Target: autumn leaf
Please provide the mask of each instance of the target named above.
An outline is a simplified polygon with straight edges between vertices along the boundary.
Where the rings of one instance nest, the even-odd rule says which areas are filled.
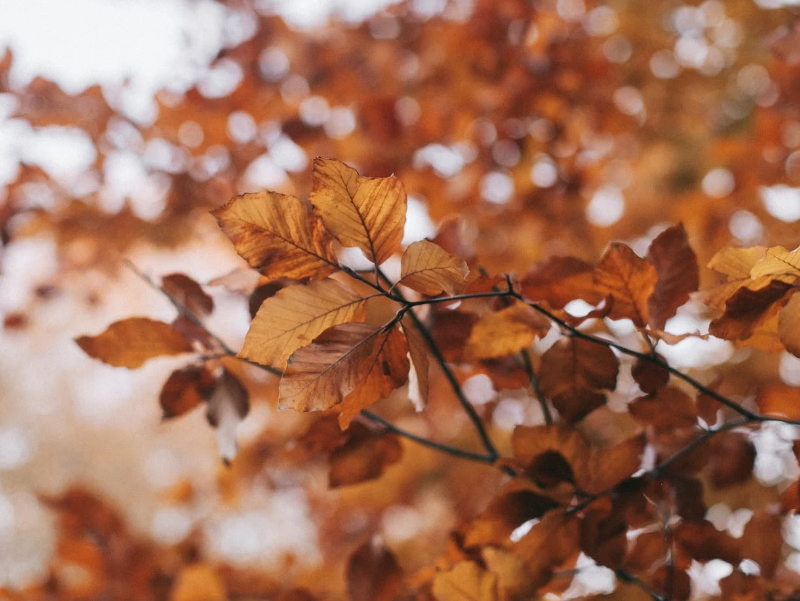
[[[669,432],[679,429],[692,429],[696,427],[697,421],[697,410],[694,401],[686,394],[677,388],[671,387],[658,389],[654,395],[638,398],[629,404],[630,414],[638,421],[645,423],[657,432]]]
[[[688,300],[690,294],[699,288],[699,272],[696,255],[690,246],[682,223],[666,229],[654,239],[649,248],[646,260],[656,268],[657,282],[648,303],[650,325],[663,330],[667,320],[675,315],[677,309]]]
[[[759,392],[756,398],[756,403],[761,414],[769,416],[780,416],[795,420],[800,420],[800,388],[798,388],[775,384],[762,388]]]
[[[205,563],[195,563],[183,567],[177,575],[169,594],[169,601],[229,601],[224,582],[213,565]]]
[[[350,557],[347,565],[346,576],[348,593],[351,601],[392,601],[402,585],[403,573],[395,557],[379,538],[373,538],[357,548]]]
[[[800,254],[796,251],[789,251],[782,247],[778,246],[767,249],[764,258],[757,263],[751,268],[750,275],[751,279],[756,280],[766,277],[771,277],[790,276],[795,278],[800,277]]]
[[[333,450],[330,456],[329,487],[333,488],[360,483],[378,478],[385,472],[386,468],[398,462],[402,456],[402,446],[395,435],[384,432],[374,432],[359,423],[353,423],[348,432],[348,440],[342,445]]]
[[[780,308],[780,304],[792,286],[785,281],[767,278],[759,279],[738,288],[725,302],[725,309],[723,315],[711,321],[709,325],[709,332],[714,336],[729,340],[744,340],[752,336],[760,325],[764,322]]]
[[[550,322],[524,302],[514,302],[513,304],[496,312],[487,312],[482,315],[472,329],[467,344],[467,352],[469,356],[478,359],[491,359],[514,354],[530,346],[537,336],[542,337],[546,335],[550,328]]]
[[[280,383],[279,396],[279,407],[304,411],[325,410],[339,404],[360,386],[364,388],[355,398],[360,405],[368,397],[373,403],[388,387],[387,383],[394,380],[396,373],[388,361],[395,359],[394,355],[388,358],[382,352],[388,343],[387,351],[396,349],[396,337],[389,341],[393,328],[388,331],[365,324],[351,323],[329,328],[310,345],[300,349],[292,355]],[[408,365],[406,361],[402,376],[407,377]]]
[[[191,278],[181,273],[173,273],[162,277],[162,287],[169,296],[196,316],[206,316],[212,313],[214,306],[214,301],[209,295],[205,293],[200,285]]]
[[[407,286],[417,291],[430,296],[438,295],[443,292],[449,295],[454,295],[462,291],[466,284],[466,279],[469,273],[469,269],[465,261],[459,257],[450,254],[434,243],[426,240],[422,240],[413,243],[406,248],[401,261],[401,277],[398,284]]]
[[[191,365],[174,371],[163,385],[159,398],[160,405],[163,411],[164,419],[177,417],[193,409],[209,397],[213,389],[213,376],[204,366]]]
[[[660,354],[655,356],[663,363],[661,364],[643,357],[637,358],[631,369],[631,374],[641,390],[647,394],[653,394],[668,383],[670,378],[670,371],[662,364],[666,362]]]
[[[427,404],[429,393],[429,362],[426,342],[410,317],[404,316],[401,320],[401,327],[407,341],[411,370],[409,374],[409,386],[408,395],[418,411],[422,411]]]
[[[525,468],[525,473],[542,488],[549,488],[561,482],[575,483],[579,479],[588,480],[589,447],[587,441],[577,430],[563,424],[535,426],[516,426],[512,436],[512,447],[514,456]]]
[[[653,265],[636,255],[629,246],[619,243],[612,243],[601,259],[594,272],[594,280],[597,290],[603,295],[611,295],[614,300],[609,317],[613,319],[630,318],[637,327],[643,327],[649,322],[649,300],[655,289],[658,279],[658,273]]]
[[[781,341],[788,351],[794,355],[800,358],[800,295],[793,294],[789,301],[780,311],[778,318],[778,334]]]
[[[604,295],[599,293],[594,287],[593,268],[590,264],[573,257],[552,257],[547,261],[535,267],[522,278],[521,283],[522,292],[527,299],[534,301],[545,301],[554,308],[562,308],[570,302],[576,299],[582,299],[592,304],[600,303]]]
[[[369,260],[379,265],[400,249],[406,214],[406,194],[402,183],[394,177],[370,178],[360,176],[356,170],[337,160],[317,158],[314,162],[312,191],[309,199],[328,230],[343,246],[360,248]]]
[[[150,359],[161,356],[192,352],[192,347],[188,341],[169,324],[147,318],[133,317],[113,323],[102,333],[97,336],[82,336],[75,339],[80,348],[90,356],[116,367],[138,368]]]
[[[262,303],[250,326],[239,356],[260,364],[283,368],[291,355],[298,349],[312,343],[315,338],[330,327],[353,321],[360,321],[364,318],[367,300],[333,279],[313,280],[306,285],[298,284],[282,289]]]
[[[451,570],[438,573],[434,580],[432,589],[433,595],[437,601],[500,601],[497,576],[481,568],[472,561],[463,561],[456,564]]]
[[[577,337],[569,337],[558,341],[543,354],[539,371],[539,387],[543,394],[551,400],[565,420],[572,422],[578,421],[605,402],[605,397],[599,390],[614,390],[620,363],[611,349],[603,345],[594,343]]]
[[[524,562],[534,588],[539,588],[549,581],[555,568],[579,553],[580,531],[580,526],[576,517],[565,513],[559,509],[550,512],[531,528],[529,532],[516,543],[513,548],[516,553]]]
[[[222,229],[231,240],[238,254],[270,281],[280,278],[301,279],[312,277],[322,278],[336,271],[338,267],[329,236],[319,219],[310,213],[304,204],[296,198],[272,192],[261,192],[238,196],[212,212]]]

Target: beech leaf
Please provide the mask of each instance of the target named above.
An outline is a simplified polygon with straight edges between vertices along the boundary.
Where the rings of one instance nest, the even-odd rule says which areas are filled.
[[[409,316],[404,316],[401,321],[401,326],[406,338],[410,361],[409,384],[409,397],[418,411],[422,411],[427,404],[429,393],[429,362],[427,346],[421,334]]]
[[[350,557],[347,565],[346,576],[348,593],[351,601],[393,601],[402,584],[403,573],[393,554],[383,543],[379,536],[369,540],[356,549]]]
[[[800,277],[800,254],[796,251],[789,251],[782,247],[778,246],[767,249],[764,258],[753,266],[750,273],[750,278],[755,280],[767,276],[772,277],[785,276]]]
[[[786,305],[780,310],[778,321],[778,333],[781,341],[789,352],[800,358],[800,295],[794,294]]]
[[[360,321],[364,319],[367,299],[332,279],[310,281],[308,285],[298,284],[282,289],[262,303],[251,324],[239,356],[260,364],[283,368],[289,358],[297,349],[312,343],[315,338],[330,327],[352,321]]]
[[[163,411],[164,419],[177,417],[193,409],[209,397],[213,389],[213,378],[210,372],[202,366],[191,365],[174,371],[163,385],[159,398],[160,405]]]
[[[138,368],[150,359],[160,356],[192,352],[192,346],[182,335],[169,324],[147,318],[135,317],[113,323],[103,332],[97,336],[82,336],[75,339],[80,348],[90,356],[116,367]]]
[[[595,289],[593,274],[593,267],[587,263],[574,257],[566,256],[564,257],[553,257],[533,269],[524,276],[521,282],[522,291],[525,297],[533,301],[545,301],[553,307],[559,309],[575,299],[582,299],[592,304],[598,304],[604,296]]]
[[[603,295],[609,295],[615,298],[609,315],[611,319],[631,319],[637,327],[644,327],[649,321],[649,300],[656,286],[658,275],[655,267],[634,253],[629,246],[619,243],[613,243],[608,248],[594,272],[594,280],[598,291]]]
[[[218,379],[208,401],[206,416],[208,421],[216,430],[220,457],[228,464],[236,455],[238,450],[237,435],[238,425],[248,413],[250,408],[248,391],[237,377],[225,369]]]
[[[514,354],[530,346],[536,338],[545,336],[550,329],[550,322],[525,303],[516,301],[511,305],[499,311],[484,313],[473,327],[467,342],[467,351],[470,356],[477,359],[492,359]]]
[[[394,434],[372,431],[358,422],[351,426],[348,432],[349,438],[343,445],[333,450],[330,456],[329,487],[334,488],[342,486],[355,484],[375,479],[381,476],[387,467],[399,461],[402,456],[402,447],[399,440]]]
[[[451,570],[438,573],[434,579],[432,589],[433,595],[437,601],[499,601],[498,580],[496,575],[483,569],[473,562],[469,561],[463,561],[456,564]]]
[[[448,253],[435,243],[426,240],[422,240],[413,243],[406,248],[401,261],[401,278],[398,283],[409,287],[426,295],[433,296],[443,292],[449,295],[460,293],[466,285],[466,279],[469,273],[469,269],[465,261],[461,258]]]
[[[356,247],[362,250],[368,259],[378,265],[400,250],[406,214],[406,192],[401,182],[394,177],[370,178],[360,176],[356,170],[337,160],[317,158],[314,162],[312,190],[310,200],[317,213],[322,219],[328,231],[345,247]]]
[[[686,232],[681,223],[666,229],[654,239],[650,246],[646,259],[655,267],[658,279],[648,303],[650,325],[663,330],[667,320],[675,315],[677,309],[688,300],[690,294],[699,288],[699,270],[695,253],[690,246]]]
[[[225,234],[231,239],[238,254],[270,281],[283,277],[292,279],[321,278],[339,269],[331,245],[331,239],[319,219],[308,211],[307,207],[297,198],[272,192],[259,192],[234,197],[228,203],[212,212]]]
[[[211,314],[214,308],[214,301],[209,295],[205,293],[200,285],[194,280],[185,274],[179,273],[174,273],[162,277],[162,287],[169,296],[196,316],[205,316]]]

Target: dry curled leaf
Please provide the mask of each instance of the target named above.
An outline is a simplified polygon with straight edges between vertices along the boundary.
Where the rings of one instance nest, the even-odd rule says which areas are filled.
[[[222,229],[232,241],[238,254],[270,281],[283,277],[293,279],[328,276],[339,268],[332,248],[331,239],[319,219],[309,212],[308,208],[297,198],[272,192],[261,192],[238,196],[212,212]]]
[[[328,230],[344,247],[359,247],[369,260],[379,265],[400,249],[406,214],[406,193],[402,184],[396,177],[376,178],[361,177],[356,170],[337,160],[317,158],[314,162],[312,191],[309,199]]]
[[[311,281],[308,285],[297,284],[283,289],[262,303],[251,324],[239,355],[249,360],[283,369],[291,355],[298,349],[312,343],[315,338],[330,327],[348,322],[364,320],[367,299],[332,279]]]
[[[85,353],[110,365],[118,367],[137,368],[150,359],[161,356],[192,352],[192,346],[180,333],[169,324],[147,318],[138,318],[134,317],[113,323],[102,333],[96,336],[81,336],[74,340]]]
[[[449,295],[454,295],[462,291],[466,285],[466,279],[469,274],[469,268],[464,260],[447,252],[433,242],[423,240],[412,243],[404,252],[401,262],[401,278],[398,283],[409,287],[424,294],[433,296],[444,292]]]

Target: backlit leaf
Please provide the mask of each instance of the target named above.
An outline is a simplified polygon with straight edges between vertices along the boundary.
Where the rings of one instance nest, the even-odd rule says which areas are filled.
[[[232,241],[236,250],[251,266],[260,272],[270,281],[282,277],[293,279],[320,278],[329,275],[338,269],[330,238],[319,219],[310,213],[305,205],[297,198],[272,192],[259,192],[235,197],[226,204],[212,212],[222,229]]]
[[[767,249],[764,258],[753,266],[750,273],[750,277],[755,280],[765,277],[772,277],[785,276],[800,277],[800,254],[796,251],[789,251],[782,247],[778,246]]]
[[[760,413],[764,415],[780,416],[795,420],[800,420],[800,388],[791,387],[782,385],[772,385],[763,388],[757,395],[756,400]]]
[[[781,341],[789,352],[800,358],[800,295],[794,294],[789,301],[780,311],[778,319],[778,333]]]
[[[492,359],[514,354],[530,346],[537,336],[542,337],[546,335],[550,328],[550,322],[524,302],[513,302],[515,303],[497,312],[487,312],[482,315],[471,331],[467,344],[467,351],[471,357],[479,359]]]
[[[689,299],[689,294],[697,290],[699,285],[699,272],[696,255],[690,246],[686,232],[682,223],[666,229],[654,239],[650,246],[646,259],[655,267],[658,279],[648,303],[650,325],[659,329],[663,329],[668,319],[674,316],[677,309]]]
[[[562,308],[568,303],[576,299],[582,299],[592,304],[600,303],[604,295],[599,293],[594,287],[593,268],[590,264],[573,257],[565,257],[553,257],[533,269],[524,276],[521,282],[522,291],[526,298],[533,301],[545,301],[555,308]]]
[[[709,332],[714,336],[729,340],[744,340],[753,335],[757,328],[780,308],[780,303],[791,288],[791,284],[781,280],[764,277],[740,287],[725,302],[724,314],[709,323]]]
[[[257,363],[283,368],[289,358],[297,349],[310,344],[318,336],[330,327],[348,322],[364,320],[367,300],[333,279],[311,281],[308,285],[294,285],[283,289],[263,302],[251,324],[239,355]]]
[[[313,185],[310,200],[328,230],[343,246],[360,248],[369,260],[379,265],[399,250],[404,228],[406,211],[406,194],[402,183],[394,177],[378,178],[361,177],[356,170],[337,160],[317,158],[314,162]]]
[[[75,339],[76,343],[90,356],[117,367],[137,368],[149,360],[158,356],[173,355],[190,352],[193,350],[189,342],[169,324],[147,318],[134,317],[113,323],[102,333],[97,336],[82,336]]]
[[[422,240],[413,243],[406,249],[402,257],[401,266],[401,278],[398,284],[402,284],[429,296],[445,293],[449,295],[454,295],[460,292],[465,287],[469,269],[465,261],[459,257],[450,254],[434,243],[426,240]]]
[[[651,264],[634,253],[629,246],[619,243],[612,243],[606,251],[594,272],[594,282],[600,294],[612,296],[614,300],[609,317],[613,319],[629,318],[639,327],[645,326],[649,320],[649,300],[655,288],[658,278],[656,268]]]
[[[406,338],[411,365],[411,371],[409,375],[409,397],[415,405],[417,411],[421,411],[427,403],[429,394],[429,363],[427,345],[418,329],[409,316],[405,316],[401,321],[401,326]]]
[[[433,595],[437,601],[500,601],[497,576],[481,568],[472,561],[462,561],[454,566],[451,570],[437,574],[433,583]]]
[[[378,478],[383,474],[386,468],[399,461],[402,455],[402,446],[395,435],[383,432],[374,432],[359,423],[354,423],[349,429],[347,442],[333,451],[330,456],[329,486],[333,488],[360,483]]]
[[[214,308],[214,301],[209,295],[205,293],[200,285],[191,278],[181,273],[174,273],[162,277],[162,286],[168,295],[196,316],[205,316],[210,314]]]

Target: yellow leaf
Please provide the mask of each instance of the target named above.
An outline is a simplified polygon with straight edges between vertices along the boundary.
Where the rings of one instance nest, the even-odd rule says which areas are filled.
[[[394,177],[380,178],[361,177],[356,170],[337,160],[316,158],[314,163],[313,184],[310,200],[328,230],[343,246],[360,248],[369,260],[379,265],[400,249],[406,215],[406,194],[402,183]]]
[[[432,296],[443,292],[450,295],[458,294],[466,285],[466,278],[469,273],[469,268],[463,259],[447,252],[433,242],[422,240],[411,244],[404,252],[401,263],[401,280],[397,283],[405,285],[421,293]]]
[[[396,381],[399,362],[394,355],[397,343],[397,338],[389,339],[394,329],[387,331],[362,323],[349,323],[329,328],[310,345],[296,351],[290,358],[279,387],[279,407],[305,411],[326,410],[339,404],[359,387],[363,386],[354,399],[354,403],[364,403],[366,397],[371,397],[373,403],[389,388],[388,381]],[[385,347],[393,353],[388,357],[383,351]],[[406,359],[404,376],[407,375],[408,364]]]
[[[751,276],[751,271],[756,264],[763,259],[767,251],[766,247],[760,247],[745,248],[727,247],[716,253],[709,263],[708,267],[727,276],[729,281],[734,280],[749,279]]]
[[[514,354],[530,346],[536,337],[546,335],[550,328],[550,323],[525,303],[517,302],[497,312],[490,312],[484,313],[472,329],[467,345],[468,352],[471,357],[478,359],[491,359]]]
[[[409,374],[409,397],[415,405],[417,411],[422,411],[427,403],[429,392],[429,360],[425,341],[419,331],[407,315],[401,321],[401,326],[407,341],[413,375]]]
[[[496,575],[483,569],[471,561],[463,561],[458,563],[450,571],[437,573],[433,583],[432,592],[437,601],[495,601],[499,600],[498,591],[498,580]]]
[[[789,352],[800,358],[800,295],[794,294],[784,308],[780,311],[778,321],[778,333],[781,341]]]
[[[326,276],[339,269],[332,249],[330,237],[318,218],[310,213],[302,202],[294,197],[266,191],[234,197],[226,204],[212,212],[222,229],[231,240],[238,254],[271,281],[282,277],[297,279]]]
[[[602,294],[613,296],[614,300],[609,317],[613,319],[630,318],[638,327],[643,327],[648,321],[649,312],[648,301],[654,290],[658,277],[655,267],[635,254],[627,245],[615,243],[608,248],[595,270],[594,277],[595,285]]]
[[[104,332],[97,336],[82,336],[75,339],[76,343],[90,356],[117,367],[137,368],[150,359],[160,356],[192,352],[192,346],[182,335],[169,324],[147,318],[129,318],[111,324]]]
[[[329,328],[346,322],[363,320],[367,299],[332,279],[312,281],[307,285],[293,285],[281,290],[263,302],[250,326],[240,356],[260,364],[283,368],[291,354],[299,348],[311,344],[316,337]]]
[[[764,258],[753,266],[750,273],[751,279],[756,279],[767,276],[771,277],[782,276],[800,276],[800,254],[795,251],[789,251],[782,247],[772,247],[767,250]]]

